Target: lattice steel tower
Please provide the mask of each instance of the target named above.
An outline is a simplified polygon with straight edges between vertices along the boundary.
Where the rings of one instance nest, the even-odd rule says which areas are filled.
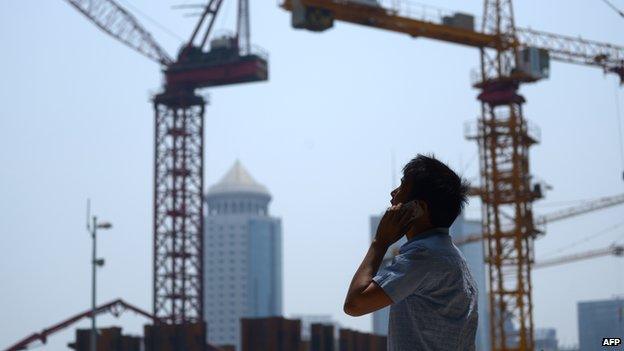
[[[492,350],[534,350],[531,290],[531,266],[533,262],[533,240],[536,234],[533,222],[532,202],[542,196],[538,188],[532,189],[529,168],[529,147],[538,142],[538,136],[523,115],[522,105],[526,100],[518,93],[519,83],[536,81],[515,68],[520,67],[517,61],[519,45],[516,35],[511,0],[486,0],[481,31],[507,40],[497,42],[494,50],[481,49],[481,80],[474,85],[482,90],[478,97],[481,103],[481,116],[477,122],[477,131],[472,137],[477,140],[479,148],[481,186],[479,190],[482,202],[482,218],[485,259],[489,267],[489,310],[495,312],[491,313],[490,332]]]
[[[204,313],[203,292],[203,206],[202,195],[203,191],[204,99],[191,91],[164,92],[154,97],[155,121],[154,178],[154,245],[153,262],[154,268],[153,291],[154,315],[171,324],[202,321]]]
[[[168,66],[165,72],[166,84],[164,92],[154,97],[155,123],[154,177],[154,253],[153,308],[155,316],[169,324],[175,324],[203,322],[204,315],[203,232],[204,111],[205,99],[195,93],[198,88],[268,80],[267,58],[250,50],[248,0],[238,0],[238,23],[236,36],[227,36],[208,41],[214,22],[223,0],[209,0],[187,45],[183,46],[176,62]],[[197,37],[203,27],[204,32],[201,38]]]

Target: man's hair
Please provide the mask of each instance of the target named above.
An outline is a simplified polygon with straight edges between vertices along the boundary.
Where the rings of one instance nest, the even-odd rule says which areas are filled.
[[[403,167],[403,181],[411,186],[411,190],[408,196],[410,201],[416,199],[424,201],[428,205],[430,222],[437,227],[449,227],[461,212],[467,202],[467,195],[469,184],[446,165],[435,158],[434,155],[427,156],[419,154]]]

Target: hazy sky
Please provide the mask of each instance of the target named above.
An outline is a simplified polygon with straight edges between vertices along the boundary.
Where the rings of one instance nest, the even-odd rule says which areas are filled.
[[[418,152],[432,152],[473,181],[477,179],[476,145],[463,137],[464,123],[474,121],[480,110],[468,74],[478,65],[478,50],[342,23],[322,34],[292,30],[289,14],[277,7],[277,1],[252,1],[252,41],[270,52],[270,82],[209,90],[211,102],[206,114],[206,186],[213,184],[230,168],[236,157],[272,193],[271,214],[282,218],[284,241],[284,307],[286,314],[332,314],[342,325],[370,331],[370,316],[354,318],[342,313],[342,304],[350,279],[365,253],[369,238],[369,216],[389,207],[391,184],[391,150],[395,150],[397,182],[403,165]],[[90,307],[90,239],[85,230],[85,200],[91,196],[95,213],[114,223],[114,230],[100,233],[100,253],[108,261],[100,273],[99,302],[106,302],[118,297],[151,311],[153,117],[150,97],[162,83],[158,65],[109,38],[63,1],[5,0],[0,3],[0,237],[0,348]],[[551,79],[523,88],[526,117],[541,128],[542,142],[531,149],[532,174],[555,187],[534,208],[539,215],[579,201],[623,192],[624,188],[617,133],[616,98],[624,114],[623,92],[616,89],[618,80],[594,68],[552,63]],[[533,272],[535,325],[539,327],[556,327],[562,343],[577,343],[576,301],[608,298],[624,292],[623,259],[605,257]],[[599,0],[556,1],[526,0],[515,5],[516,25],[623,44],[624,21]],[[537,258],[582,251],[624,242],[624,206],[550,225],[547,235],[535,243]],[[185,1],[122,0],[135,14],[134,6],[186,39],[195,21],[170,7]],[[182,42],[137,13],[138,17],[173,56]],[[445,1],[429,1],[432,5],[480,14],[483,1]],[[101,318],[101,325],[121,324],[128,332],[139,333],[144,320],[129,314],[119,319]],[[73,338],[73,327],[49,339],[50,349],[59,349]],[[217,28],[233,24],[234,1],[227,0]],[[472,219],[479,215],[479,202],[474,199],[465,214]]]

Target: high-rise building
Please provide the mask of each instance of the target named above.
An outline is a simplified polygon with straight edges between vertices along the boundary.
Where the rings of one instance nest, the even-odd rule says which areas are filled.
[[[558,341],[556,333],[556,329],[552,328],[536,328],[534,334],[535,350],[540,351],[558,351],[559,349],[558,345]]]
[[[476,349],[482,351],[489,351],[491,348],[490,342],[489,309],[488,307],[489,301],[487,293],[487,282],[486,278],[487,274],[486,266],[484,260],[483,243],[480,241],[468,243],[458,246],[465,258],[474,279],[477,285],[478,293],[478,314],[479,318],[478,323],[476,339]],[[454,240],[458,240],[464,237],[482,233],[481,220],[471,220],[467,219],[461,214],[450,227],[450,234]]]
[[[373,332],[374,334],[388,336],[389,310],[389,306],[372,313]],[[389,265],[392,261],[393,257],[397,254],[399,249],[407,240],[405,236],[404,236],[389,247],[381,263],[380,269]],[[381,215],[374,215],[370,216],[370,241],[372,242],[376,234],[380,221],[383,216],[383,212]]]
[[[205,319],[208,325],[208,340],[214,345],[234,345],[240,351],[240,319],[244,317],[250,318],[282,316],[282,246],[281,219],[269,216],[268,206],[271,197],[266,187],[256,182],[237,159],[234,164],[218,183],[210,187],[206,195],[207,211],[204,230],[205,250]]]
[[[583,351],[602,351],[608,349],[602,346],[603,338],[624,338],[624,298],[620,297],[611,299],[594,301],[578,302],[577,306],[578,318],[579,349]],[[621,344],[616,347],[608,347],[609,350],[618,351],[624,350],[624,345]]]
[[[488,307],[487,309],[488,300],[486,290],[486,269],[483,258],[483,250],[481,242],[474,242],[458,246],[463,254],[475,280],[479,292],[478,303],[478,307],[479,321],[476,338],[476,349],[482,351],[490,351]],[[468,220],[464,218],[462,213],[450,227],[450,233],[454,240],[456,240],[464,236],[469,236],[474,234],[481,233],[481,222],[477,220]],[[389,306],[373,313],[373,333],[383,335],[388,335]],[[381,267],[388,265],[392,262],[393,257],[397,254],[399,249],[407,240],[405,236],[390,247],[383,260]],[[371,242],[374,237],[382,215],[370,216],[370,228]]]

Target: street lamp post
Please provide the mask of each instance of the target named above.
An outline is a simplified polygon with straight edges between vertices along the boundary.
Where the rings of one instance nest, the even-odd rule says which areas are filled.
[[[104,265],[104,258],[97,258],[97,230],[102,229],[106,230],[112,228],[112,224],[109,222],[98,222],[97,216],[93,216],[91,220],[91,226],[87,221],[87,228],[91,235],[92,239],[92,290],[91,322],[90,345],[90,351],[96,351],[97,330],[96,329],[96,279],[97,267]]]

